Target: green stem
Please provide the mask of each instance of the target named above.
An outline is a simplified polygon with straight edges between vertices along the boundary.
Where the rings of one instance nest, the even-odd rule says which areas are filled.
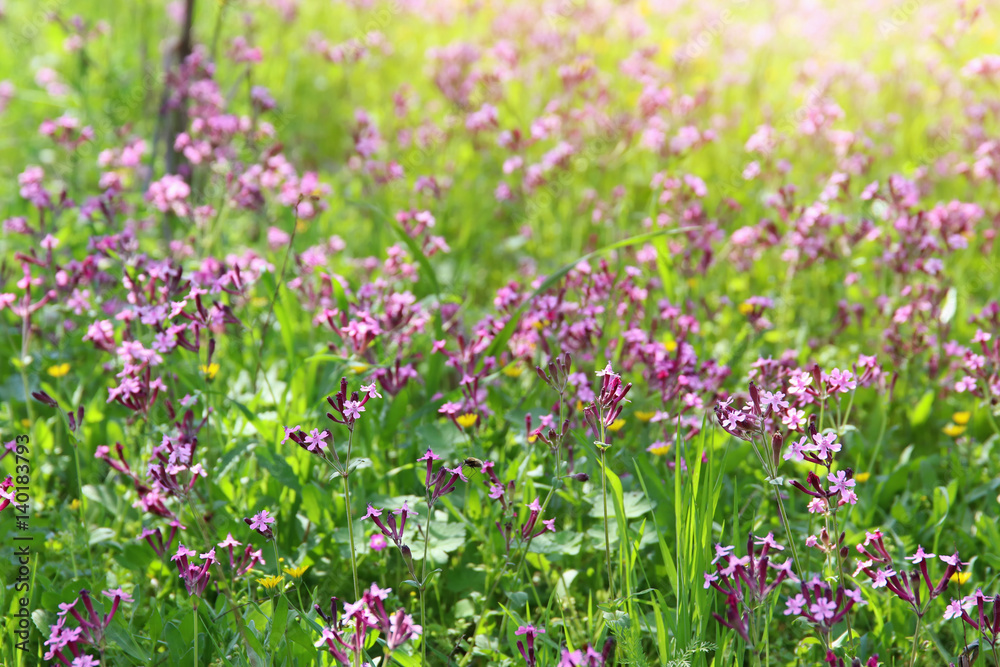
[[[911,649],[910,663],[910,667],[914,667],[916,663],[917,648],[919,641],[919,634],[921,626],[922,617],[918,615]]]
[[[198,629],[198,608],[197,597],[195,597],[193,606],[194,616],[193,622],[194,626],[194,631],[193,635],[194,641],[194,666],[198,667],[199,663],[199,652]]]
[[[86,528],[86,523],[84,507],[84,497],[82,489],[82,480],[80,471],[79,454],[78,445],[74,441],[72,445],[74,453],[75,472],[77,477],[79,494],[78,507],[80,521],[80,525],[83,531],[83,535],[87,536],[88,532]],[[92,553],[93,549],[88,549],[87,553],[91,571],[91,577],[95,576],[95,572]]]
[[[353,530],[350,493],[349,475],[350,471],[350,461],[353,442],[353,434],[354,430],[352,426],[349,431],[349,440],[346,460],[343,473],[345,500],[350,552],[350,560],[353,580],[354,594],[354,601],[359,600],[361,596],[357,571],[355,545]],[[360,667],[361,654],[354,655],[356,667]]]
[[[607,490],[606,459],[606,430],[604,420],[604,415],[599,415],[601,432],[601,438],[600,449],[602,478],[603,518],[605,542],[606,554],[606,563],[609,585],[609,600],[615,600],[614,585],[612,574],[610,542],[609,534],[608,523]],[[620,535],[618,539],[622,539]]]
[[[801,581],[805,581],[804,577],[804,573],[801,569],[802,565],[799,559],[795,540],[791,530],[786,510],[784,508],[779,489],[775,486],[774,491],[779,511],[779,515],[786,533],[786,537],[792,554],[792,558],[798,575]]]
[[[428,548],[430,536],[429,531],[432,513],[432,504],[430,496],[430,488],[425,491],[427,503],[427,515],[424,532],[424,543],[423,558],[421,562],[421,573],[419,589],[421,616],[421,623],[424,628],[421,639],[421,667],[427,667],[427,658],[426,660],[428,628],[425,608],[426,594],[426,575],[428,555]]]
[[[846,580],[844,572],[843,561],[839,546],[839,539],[840,533],[838,520],[835,511],[830,515],[833,523],[833,540],[835,545],[836,556],[839,578],[839,584],[846,590]],[[851,649],[851,657],[857,656],[857,649],[854,639],[850,613],[846,613],[845,618]]]

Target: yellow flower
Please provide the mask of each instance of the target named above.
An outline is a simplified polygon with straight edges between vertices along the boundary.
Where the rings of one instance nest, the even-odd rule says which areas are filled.
[[[646,450],[655,455],[663,455],[669,452],[671,448],[672,444],[670,443],[658,442]]]
[[[268,300],[265,296],[255,296],[250,301],[251,305],[255,307],[262,307],[268,304]]]
[[[753,305],[747,302],[743,302],[738,306],[738,310],[742,315],[746,315],[750,314],[753,310]]]
[[[642,422],[648,422],[654,417],[656,413],[652,411],[636,411],[635,416]]]
[[[963,411],[961,412],[957,412],[953,414],[952,419],[956,424],[965,426],[969,421],[971,413],[967,411]]]
[[[70,505],[70,509],[73,511],[77,511],[80,507],[80,503],[79,499],[75,498],[71,501]]]
[[[213,380],[216,376],[220,368],[218,363],[214,362],[208,365],[200,365],[199,369],[209,380]]]
[[[954,424],[949,424],[942,430],[945,434],[951,437],[956,438],[964,433],[967,427]]]
[[[529,435],[527,439],[528,443],[534,443],[537,439],[538,435]]]
[[[677,343],[674,339],[664,340],[664,347],[667,352],[674,352],[677,348]]]
[[[362,362],[352,362],[349,367],[355,374],[359,374],[363,373],[369,369],[369,365]]]
[[[502,371],[504,375],[514,378],[519,377],[523,373],[523,369],[520,365],[511,365],[504,367]]]
[[[625,420],[620,418],[614,421],[611,425],[607,426],[608,431],[617,432],[623,428],[625,424]]]
[[[58,364],[47,369],[47,373],[54,378],[59,378],[63,377],[69,373],[70,367],[69,363]]]
[[[27,430],[31,427],[31,421],[26,418],[21,420],[21,424],[23,428]]]
[[[854,479],[859,482],[865,482],[869,480],[871,476],[871,472],[861,472],[855,474]]]
[[[456,417],[456,423],[463,428],[467,428],[473,425],[477,422],[478,416],[474,413],[468,413]]]
[[[304,573],[308,570],[309,565],[305,565],[292,568],[285,567],[284,572],[288,574],[292,577],[297,579],[302,577]]]
[[[577,413],[582,411],[584,407],[582,403],[582,401],[578,400],[576,406]]]
[[[950,577],[950,581],[961,585],[965,584],[969,580],[971,576],[971,572],[956,572]]]
[[[296,224],[296,233],[304,233],[307,228],[306,222],[302,220],[298,220]]]
[[[265,587],[269,591],[270,591],[276,588],[283,582],[283,577],[276,575],[271,575],[257,579],[258,583]]]

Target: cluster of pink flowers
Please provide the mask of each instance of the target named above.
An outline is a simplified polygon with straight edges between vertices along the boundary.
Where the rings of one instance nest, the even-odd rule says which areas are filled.
[[[313,606],[325,623],[320,639],[316,643],[317,648],[325,646],[338,664],[352,665],[352,655],[363,654],[366,638],[369,632],[376,631],[385,639],[386,646],[390,654],[409,640],[422,635],[423,630],[402,607],[388,615],[384,604],[392,590],[380,588],[374,583],[363,594],[361,599],[354,603],[344,603],[342,614],[336,598],[331,598],[329,614],[318,604]]]
[[[133,602],[132,596],[120,588],[106,591],[102,594],[112,600],[111,609],[101,615],[95,608],[89,590],[81,590],[78,597],[68,603],[60,603],[56,623],[50,626],[49,638],[43,644],[48,648],[43,658],[48,661],[57,661],[61,664],[74,667],[95,667],[101,663],[93,657],[83,653],[88,647],[95,647],[103,650],[105,632],[114,618],[122,602],[129,603]],[[69,616],[79,623],[74,627],[67,626]]]

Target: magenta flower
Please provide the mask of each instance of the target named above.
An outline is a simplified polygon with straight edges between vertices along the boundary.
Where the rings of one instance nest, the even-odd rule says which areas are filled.
[[[275,517],[271,516],[267,510],[263,510],[250,518],[243,518],[244,522],[253,530],[257,532],[267,539],[274,539],[274,534],[269,526],[275,522]]]
[[[387,542],[384,535],[376,533],[371,535],[369,545],[370,549],[376,552],[380,552],[387,547]]]
[[[515,633],[516,636],[525,636],[524,642],[517,640],[517,646],[525,662],[527,667],[535,667],[536,663],[535,644],[535,640],[538,635],[545,633],[544,629],[535,627],[530,624],[526,626],[519,626]]]

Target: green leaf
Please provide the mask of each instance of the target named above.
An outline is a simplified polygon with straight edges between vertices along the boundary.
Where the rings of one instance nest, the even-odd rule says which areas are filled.
[[[117,533],[112,529],[104,527],[91,529],[88,540],[88,544],[92,546],[96,544],[114,539]]]
[[[288,613],[288,601],[283,595],[278,602],[273,616],[270,623],[269,638],[268,645],[273,652],[277,647],[285,633],[286,624]]]
[[[953,285],[947,292],[940,312],[939,319],[942,324],[948,324],[953,318],[957,309],[957,290]]]
[[[934,400],[934,390],[928,390],[914,407],[908,411],[908,415],[911,426],[916,427],[925,423],[929,417]]]
[[[568,556],[574,556],[579,554],[582,544],[583,534],[577,532],[563,531],[554,534],[550,533],[545,533],[535,538],[531,541],[530,552],[542,554],[560,554]]]
[[[623,494],[621,498],[625,517],[630,519],[639,517],[653,509],[651,501],[641,491],[631,491]],[[593,518],[599,518],[603,517],[603,507],[601,494],[598,492],[587,497],[593,503],[588,515]]]
[[[429,530],[430,536],[428,556],[431,563],[440,564],[446,563],[449,554],[454,552],[466,544],[466,528],[463,524],[431,521]],[[423,539],[418,537],[410,541],[411,552],[414,561],[419,561],[423,559],[424,546]]]
[[[255,620],[251,619],[247,623],[245,636],[248,644],[248,648],[254,652],[261,661],[266,657],[265,651],[259,637],[259,633],[256,628]]]
[[[284,486],[295,491],[297,494],[301,495],[302,489],[298,478],[294,471],[285,459],[285,458],[264,448],[257,448],[255,452],[257,456],[258,463],[271,474],[271,476]]]
[[[105,630],[106,636],[120,647],[130,656],[138,661],[142,664],[150,664],[150,657],[149,653],[137,644],[133,637],[133,633],[120,626],[117,616],[116,621]]]

